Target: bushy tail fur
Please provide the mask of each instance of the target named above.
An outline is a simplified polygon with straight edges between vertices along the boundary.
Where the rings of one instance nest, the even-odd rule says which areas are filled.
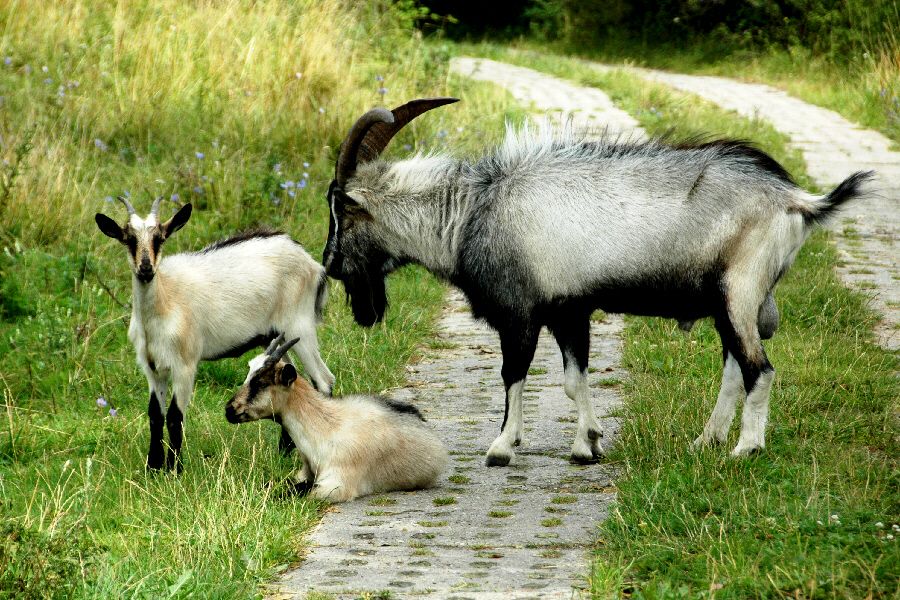
[[[804,219],[808,226],[823,225],[840,207],[843,203],[866,194],[865,185],[874,178],[874,171],[860,171],[849,176],[832,191],[817,202],[809,204],[807,210],[804,211]]]

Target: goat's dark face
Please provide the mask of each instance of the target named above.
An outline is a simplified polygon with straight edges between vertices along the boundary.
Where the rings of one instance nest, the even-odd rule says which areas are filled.
[[[375,224],[372,215],[338,187],[336,183],[332,183],[329,193],[330,217],[329,233],[323,257],[327,275],[342,282],[349,297],[355,321],[362,326],[369,327],[383,319],[387,306],[385,277],[398,263],[381,248],[375,234]]]
[[[289,389],[298,376],[295,367],[290,363],[280,360],[274,365],[260,368],[267,356],[261,354],[250,361],[250,371],[243,385],[235,393],[226,405],[225,416],[230,423],[236,424],[264,419],[274,419],[280,415],[289,394]]]
[[[146,284],[152,281],[155,276],[161,256],[161,248],[166,239],[185,224],[191,215],[192,205],[186,204],[169,221],[160,224],[154,210],[144,219],[129,210],[129,219],[123,226],[119,226],[114,220],[100,213],[96,214],[95,220],[100,230],[106,235],[121,242],[128,250],[130,263],[135,277],[141,282]]]

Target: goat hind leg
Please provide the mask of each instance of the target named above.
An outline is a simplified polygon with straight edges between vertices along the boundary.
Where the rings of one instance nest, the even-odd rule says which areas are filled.
[[[734,355],[726,350],[721,385],[715,407],[704,427],[703,433],[693,442],[695,448],[711,444],[725,442],[735,414],[737,402],[744,398],[744,387],[741,369]]]

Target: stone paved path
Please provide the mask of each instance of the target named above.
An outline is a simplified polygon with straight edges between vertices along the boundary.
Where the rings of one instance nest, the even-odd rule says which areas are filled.
[[[574,404],[564,395],[561,355],[550,334],[543,332],[526,385],[524,396],[525,436],[510,468],[485,468],[484,453],[498,433],[504,410],[498,335],[473,320],[461,296],[453,292],[439,325],[441,349],[409,368],[409,386],[392,392],[392,397],[415,402],[451,451],[451,466],[436,489],[363,498],[331,509],[311,535],[309,553],[298,569],[287,573],[269,590],[273,598],[301,598],[314,589],[340,598],[355,598],[365,591],[389,590],[392,598],[561,599],[588,597],[591,547],[615,496],[613,465],[575,466],[567,462],[576,424]],[[632,117],[614,107],[605,94],[531,71],[488,61],[453,60],[454,71],[507,86],[517,99],[540,110],[576,111],[575,126],[600,127],[642,135]],[[618,429],[617,420],[609,415],[620,403],[615,385],[598,385],[628,376],[619,367],[621,319],[609,316],[604,323],[591,323],[591,397],[604,430],[603,446],[609,447]]]
[[[746,116],[763,118],[791,138],[791,144],[802,151],[810,177],[824,189],[830,189],[854,171],[875,169],[879,179],[879,196],[849,204],[833,227],[843,260],[837,270],[844,281],[873,294],[872,306],[885,317],[876,332],[881,345],[894,351],[900,348],[900,210],[900,152],[890,150],[891,141],[878,132],[859,127],[832,111],[808,104],[767,85],[745,83],[719,77],[685,75],[645,69],[625,68],[637,75],[702,97],[720,106]],[[606,71],[618,67],[594,64],[595,68]]]

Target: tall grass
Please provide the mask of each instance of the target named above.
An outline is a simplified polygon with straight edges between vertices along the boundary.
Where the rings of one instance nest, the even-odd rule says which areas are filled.
[[[286,493],[285,481],[296,464],[273,453],[277,434],[271,424],[227,425],[222,405],[246,373],[244,360],[202,364],[186,426],[186,471],[181,477],[144,473],[147,434],[145,386],[126,338],[131,283],[124,249],[97,232],[92,215],[99,210],[121,219],[124,211],[110,198],[128,192],[139,210],[147,210],[151,197],[164,196],[163,214],[188,201],[195,205],[192,221],[165,245],[164,253],[192,249],[256,223],[284,228],[316,256],[325,242],[328,213],[324,195],[333,172],[335,149],[358,114],[374,105],[396,105],[418,95],[460,95],[464,102],[429,114],[407,128],[388,150],[396,155],[450,147],[466,152],[498,136],[510,101],[494,89],[448,78],[446,47],[424,45],[410,27],[411,17],[389,1],[359,4],[335,0],[275,0],[184,3],[173,0],[75,0],[63,4],[16,0],[0,4],[0,287],[0,596],[49,597],[245,597],[257,595],[257,585],[301,554],[303,532],[316,522],[321,506]],[[337,392],[379,391],[402,382],[405,366],[430,331],[444,288],[420,269],[407,269],[390,279],[391,307],[386,322],[368,331],[355,326],[336,285],[319,336],[323,357],[337,376]]]

